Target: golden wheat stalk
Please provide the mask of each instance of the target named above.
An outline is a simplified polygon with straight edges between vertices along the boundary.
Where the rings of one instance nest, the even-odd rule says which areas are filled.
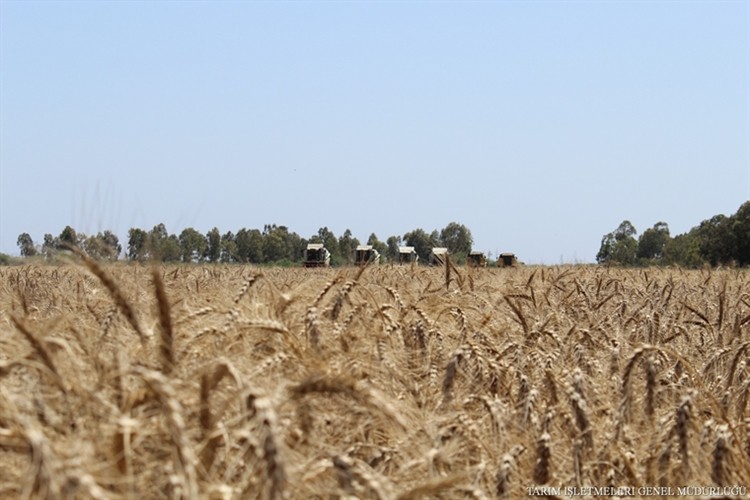
[[[307,378],[300,383],[290,387],[289,391],[294,399],[298,400],[308,395],[317,394],[340,394],[348,397],[371,409],[378,411],[388,417],[392,422],[396,423],[403,429],[407,429],[407,424],[392,404],[376,390],[364,386],[351,378],[342,376],[332,377],[325,375],[314,375]]]
[[[86,268],[99,279],[106,289],[121,312],[138,335],[143,345],[147,342],[147,338],[143,331],[133,308],[116,282],[98,263],[77,247],[69,247],[83,262]]]
[[[287,481],[286,468],[279,447],[280,443],[277,416],[270,399],[266,397],[257,397],[251,394],[246,397],[246,410],[249,416],[256,418],[260,421],[262,432],[262,442],[261,449],[262,457],[266,466],[266,476],[269,482],[269,499],[282,498],[286,495]]]
[[[175,446],[177,460],[175,464],[179,472],[177,477],[182,494],[187,498],[196,498],[198,494],[198,487],[196,469],[197,460],[188,439],[186,423],[184,419],[184,411],[177,398],[174,387],[162,373],[136,366],[134,373],[139,376],[156,396],[160,404],[169,426],[170,436]]]
[[[42,340],[37,337],[26,324],[23,320],[11,315],[11,320],[18,330],[28,342],[36,353],[41,359],[44,365],[48,370],[56,384],[65,394],[69,391],[63,378],[57,368],[48,349],[44,344]]]
[[[176,351],[174,343],[175,342],[170,309],[171,307],[167,297],[161,273],[157,266],[153,265],[151,269],[152,280],[158,305],[160,334],[159,353],[159,360],[163,373],[168,374],[175,368],[176,362]]]
[[[236,384],[240,384],[241,376],[237,370],[229,360],[225,359],[219,359],[214,365],[212,370],[208,371],[202,375],[200,389],[200,399],[199,420],[201,428],[202,438],[206,443],[201,453],[201,461],[203,473],[208,473],[213,465],[217,450],[222,438],[220,434],[214,434],[216,423],[216,418],[211,411],[210,396],[224,377],[231,376]]]

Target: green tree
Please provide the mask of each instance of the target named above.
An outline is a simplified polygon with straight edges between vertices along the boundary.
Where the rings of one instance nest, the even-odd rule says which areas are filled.
[[[285,241],[283,235],[280,231],[273,230],[263,236],[263,262],[266,263],[281,261],[287,258],[287,250]]]
[[[282,235],[284,239],[287,253],[286,260],[293,262],[300,262],[308,241],[295,232],[289,232],[285,226],[281,226],[282,231]]]
[[[48,233],[46,233],[43,239],[42,252],[47,259],[51,258],[57,251],[59,244],[59,240]]]
[[[630,221],[624,220],[615,231],[604,236],[599,251],[596,256],[597,262],[601,264],[630,266],[636,264],[636,256],[638,248],[638,242],[634,236],[638,233]]]
[[[439,235],[440,244],[444,247],[446,247],[452,256],[452,261],[455,257],[456,263],[463,263],[472,249],[473,242],[473,238],[469,229],[465,226],[456,222],[452,222],[442,229]]]
[[[732,226],[732,220],[724,215],[717,215],[700,223],[696,231],[699,239],[700,252],[703,259],[707,261],[711,266],[716,266],[722,264],[728,264],[735,260],[737,253],[737,243]]]
[[[612,262],[612,256],[614,249],[615,243],[614,234],[610,232],[603,236],[601,241],[600,248],[596,256],[597,263],[602,264],[608,264]]]
[[[188,263],[195,262],[202,262],[207,253],[208,243],[207,238],[199,232],[193,228],[185,228],[180,234],[178,239],[180,248],[180,254],[182,262]]]
[[[163,262],[176,262],[181,260],[181,249],[179,239],[174,235],[169,234],[164,224],[160,223],[153,228],[149,234],[147,244],[149,248],[150,257],[154,258]]]
[[[20,250],[20,255],[24,257],[30,257],[38,254],[31,236],[27,233],[22,233],[17,240],[17,244]]]
[[[695,230],[688,233],[678,235],[668,241],[664,248],[662,258],[662,263],[666,265],[675,265],[687,268],[700,268],[704,263],[700,253],[700,242]]]
[[[147,259],[149,256],[148,247],[148,233],[142,229],[138,228],[131,228],[128,232],[128,245],[127,256],[130,261],[141,261]]]
[[[263,235],[259,230],[255,229],[249,230],[242,228],[237,233],[235,240],[237,251],[238,262],[258,264],[263,262]]]
[[[109,251],[109,260],[117,260],[122,252],[123,249],[118,236],[109,230],[106,230],[102,233],[98,233],[97,236],[105,245]]]
[[[160,245],[158,254],[162,262],[179,262],[181,259],[181,249],[177,235],[171,234]]]
[[[750,265],[750,200],[741,205],[736,214],[732,217],[731,228],[734,238],[736,247],[735,259],[739,265],[745,266]]]
[[[341,253],[339,249],[338,241],[333,232],[326,227],[323,227],[318,230],[316,241],[323,243],[324,247],[331,253],[331,265],[339,265],[341,262]]]
[[[290,232],[286,226],[273,224],[264,225],[263,238],[263,258],[264,262],[289,263],[299,261],[307,242],[296,233]]]
[[[413,246],[419,258],[423,262],[430,262],[430,258],[433,246],[439,246],[438,234],[435,230],[432,235],[428,235],[423,229],[418,228],[406,233],[403,237],[403,241],[406,246]]]
[[[344,264],[349,265],[353,264],[354,260],[354,255],[356,248],[360,244],[358,240],[352,236],[352,230],[346,229],[342,236],[338,240],[338,247],[341,258],[341,262]]]
[[[367,241],[367,244],[372,246],[379,254],[388,260],[390,260],[387,255],[388,251],[388,246],[384,243],[379,240],[375,233],[371,233]]]
[[[118,259],[123,247],[119,243],[119,239],[115,234],[108,230],[97,233],[97,235],[93,235],[86,238],[81,245],[84,251],[93,258],[99,260],[107,260],[114,261]]]
[[[401,245],[402,241],[400,236],[391,236],[386,239],[387,250],[385,254],[388,261],[393,262],[398,262],[399,256],[399,247],[403,245]]]
[[[207,244],[206,257],[208,261],[214,263],[220,260],[222,248],[221,241],[221,236],[218,228],[214,227],[208,232],[206,236]]]
[[[235,239],[235,235],[230,231],[221,236],[221,249],[220,262],[226,263],[233,262],[237,260],[237,252],[238,254],[237,245]]]
[[[430,236],[429,236],[433,246],[439,246],[441,245],[440,234],[437,229],[434,229],[430,234]]]
[[[670,240],[670,234],[668,225],[664,222],[658,222],[651,228],[645,230],[638,239],[637,257],[641,263],[655,262],[660,260],[663,254],[664,249]]]
[[[155,226],[152,229],[148,234],[147,243],[147,247],[149,258],[151,258],[164,261],[162,254],[166,247],[169,234],[164,223],[160,223]]]
[[[75,247],[79,244],[77,232],[70,226],[66,226],[61,233],[58,238],[58,249],[66,249],[70,247]]]
[[[163,223],[160,223],[154,226],[150,232],[150,236],[154,242],[168,238],[169,234],[166,227]]]
[[[88,256],[96,260],[105,260],[109,250],[105,248],[103,241],[98,238],[94,234],[86,238],[81,246],[81,247]]]

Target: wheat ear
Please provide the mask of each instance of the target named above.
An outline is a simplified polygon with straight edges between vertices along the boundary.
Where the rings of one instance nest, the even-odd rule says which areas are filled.
[[[163,373],[168,374],[174,369],[176,362],[176,356],[174,342],[174,335],[170,310],[170,305],[165,290],[164,284],[159,270],[157,266],[153,264],[151,271],[153,284],[158,305],[160,333],[159,358]]]
[[[143,345],[147,342],[147,338],[141,327],[131,304],[126,299],[124,294],[111,276],[94,260],[77,247],[71,247],[72,251],[79,256],[88,270],[97,277],[104,286],[116,304],[131,326],[136,331]]]

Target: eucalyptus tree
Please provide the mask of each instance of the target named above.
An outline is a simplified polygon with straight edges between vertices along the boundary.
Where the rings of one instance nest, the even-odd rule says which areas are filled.
[[[30,257],[36,255],[37,253],[33,240],[28,233],[23,233],[18,236],[17,243],[19,247],[20,251],[20,255],[26,257]]]

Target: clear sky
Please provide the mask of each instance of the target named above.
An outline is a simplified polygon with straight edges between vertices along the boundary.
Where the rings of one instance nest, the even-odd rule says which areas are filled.
[[[363,242],[374,232],[381,240],[419,228],[430,232],[457,221],[471,229],[477,251],[514,251],[526,263],[592,262],[604,235],[628,218],[640,232],[662,220],[675,236],[716,214],[733,214],[750,196],[750,1],[242,2],[41,2],[0,0],[0,252],[18,255],[17,236],[26,231],[39,244],[46,232],[57,236],[67,224],[87,234],[110,228],[126,247],[129,227],[149,229],[162,221],[171,234],[190,226],[204,233],[216,225],[222,233],[278,223],[308,239],[325,225],[339,237],[347,228]]]

